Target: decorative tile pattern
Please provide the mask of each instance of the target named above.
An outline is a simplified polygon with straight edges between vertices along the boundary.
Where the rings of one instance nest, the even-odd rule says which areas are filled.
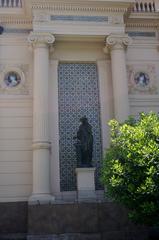
[[[82,116],[86,116],[89,122],[92,126],[93,134],[94,138],[93,161],[94,166],[97,168],[96,175],[96,188],[99,189],[101,188],[99,177],[100,164],[102,156],[101,130],[100,123],[100,112],[99,95],[98,80],[97,69],[96,64],[92,63],[60,63],[58,68],[59,90],[59,105],[60,145],[60,169],[61,191],[69,191],[76,190],[76,184],[75,169],[77,165],[76,155],[73,138],[76,134],[80,124],[79,120]]]
[[[108,16],[83,16],[67,15],[51,15],[51,20],[54,21],[74,21],[89,22],[108,22]]]
[[[152,38],[156,37],[156,33],[154,32],[138,32],[130,31],[128,32],[127,32],[130,37],[154,37]]]

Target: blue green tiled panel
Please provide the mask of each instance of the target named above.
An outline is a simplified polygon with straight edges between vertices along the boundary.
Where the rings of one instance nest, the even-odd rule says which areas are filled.
[[[60,148],[60,181],[61,191],[71,191],[76,190],[76,182],[75,169],[77,165],[76,155],[73,138],[76,134],[80,124],[79,120],[82,116],[86,116],[89,122],[92,126],[94,140],[93,157],[93,165],[97,168],[96,173],[96,189],[101,189],[101,186],[99,178],[100,172],[100,166],[102,155],[101,129],[100,120],[100,112],[99,95],[98,78],[97,67],[95,63],[60,63],[58,69],[58,78],[59,100],[59,118]]]

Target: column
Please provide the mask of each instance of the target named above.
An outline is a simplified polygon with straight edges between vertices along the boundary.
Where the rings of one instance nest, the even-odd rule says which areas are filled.
[[[31,32],[29,36],[28,41],[32,44],[34,51],[34,78],[33,83],[34,81],[33,88],[33,190],[32,195],[29,200],[29,203],[32,204],[40,203],[41,204],[50,202],[54,200],[54,196],[51,196],[50,189],[50,147],[51,145],[49,139],[49,111],[48,107],[49,103],[48,101],[49,97],[48,95],[49,87],[48,89],[49,73],[49,45],[52,45],[55,40],[54,36],[49,33],[45,33]]]
[[[128,84],[126,68],[125,55],[125,50],[128,45],[131,41],[130,37],[127,36],[129,35],[123,34],[110,34],[106,39],[106,46],[105,48],[110,50],[111,58],[111,64],[112,76],[113,88],[114,102],[114,106],[115,118],[121,122],[122,122],[128,118],[129,114],[129,110],[128,89]]]

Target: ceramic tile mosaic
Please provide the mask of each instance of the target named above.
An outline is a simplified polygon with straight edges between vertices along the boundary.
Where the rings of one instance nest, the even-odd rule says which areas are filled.
[[[75,169],[77,166],[76,154],[74,145],[75,141],[73,138],[76,134],[80,124],[79,120],[82,116],[86,116],[89,122],[92,126],[93,133],[94,139],[93,162],[94,166],[97,168],[96,173],[96,189],[100,189],[101,187],[99,179],[99,174],[100,164],[102,156],[100,114],[99,93],[97,68],[95,63],[60,63],[58,68],[59,100],[59,113],[60,151],[60,169],[61,191],[71,191],[76,190],[76,182]]]
[[[130,31],[128,32],[127,32],[130,37],[156,37],[156,33],[154,32],[138,32]]]
[[[108,16],[83,16],[67,15],[51,15],[51,20],[54,21],[73,21],[88,22],[108,22]]]

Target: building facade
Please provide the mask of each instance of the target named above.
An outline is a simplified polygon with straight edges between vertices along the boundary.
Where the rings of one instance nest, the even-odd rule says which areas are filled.
[[[59,198],[75,196],[76,186],[74,171],[76,167],[76,158],[73,144],[73,138],[78,128],[80,117],[86,115],[93,126],[94,138],[94,164],[97,168],[96,188],[101,189],[100,183],[98,179],[102,153],[109,144],[109,130],[107,124],[109,119],[116,118],[121,121],[125,120],[130,114],[136,115],[142,111],[158,110],[159,66],[158,41],[158,2],[110,1],[88,1],[79,3],[75,1],[5,1],[1,0],[0,16],[2,31],[0,41],[1,52],[0,57],[1,64],[0,99],[0,161],[1,167],[0,180],[0,201],[27,201],[33,192],[33,196],[44,193]]]
[[[83,116],[87,117],[93,128],[94,142],[93,163],[96,169],[95,180],[97,200],[101,199],[103,192],[100,180],[100,169],[103,151],[109,146],[109,130],[107,122],[113,118],[123,121],[130,115],[137,115],[143,111],[159,111],[159,0],[88,0],[84,1],[70,0],[0,0],[0,107],[0,203],[26,202],[30,204],[43,203],[50,203],[58,201],[69,201],[76,200],[77,194],[75,169],[77,165],[73,138],[77,131],[79,124],[79,119]]]

